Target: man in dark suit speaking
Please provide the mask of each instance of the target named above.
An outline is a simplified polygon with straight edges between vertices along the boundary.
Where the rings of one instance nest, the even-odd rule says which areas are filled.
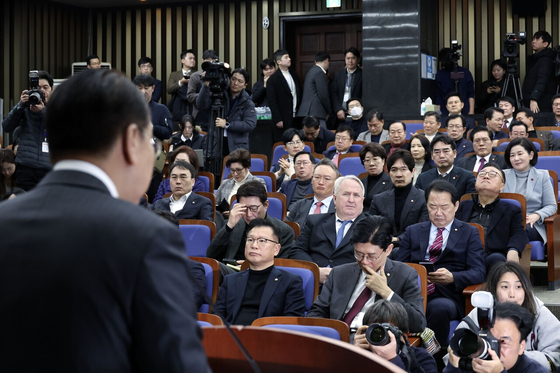
[[[155,149],[148,106],[140,93],[127,77],[117,72],[99,69],[84,71],[61,84],[50,99],[46,126],[53,169],[32,192],[3,203],[0,207],[0,292],[3,296],[0,311],[0,359],[3,371],[99,371],[108,372],[155,371],[177,372],[209,370],[196,321],[196,311],[182,237],[176,227],[148,210],[136,205],[149,185],[153,169]]]

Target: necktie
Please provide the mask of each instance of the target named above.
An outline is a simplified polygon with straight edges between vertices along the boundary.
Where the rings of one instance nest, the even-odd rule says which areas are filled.
[[[348,223],[351,223],[351,220],[345,221],[338,220],[340,221],[338,222],[342,222],[342,224],[337,233],[336,240],[335,248],[337,248],[343,239],[344,235],[345,227]]]
[[[485,159],[483,156],[480,160],[480,165],[477,172],[480,172],[484,166],[485,164]]]
[[[504,120],[503,127],[503,128],[508,129],[508,120]]]
[[[350,326],[350,325],[355,317],[362,309],[370,297],[372,293],[370,289],[366,286],[364,290],[360,294],[343,320],[346,323]]]
[[[438,228],[438,231],[435,239],[431,246],[429,248],[429,261],[433,263],[438,259],[441,253],[443,241],[443,238],[442,233],[444,228]],[[428,295],[434,292],[435,290],[435,284],[431,283],[428,283],[427,289],[428,291]]]
[[[340,153],[340,152],[337,151],[335,157],[333,158],[333,162],[337,167],[338,165],[338,161]]]
[[[320,214],[321,212],[321,207],[323,204],[322,202],[318,201],[316,204],[315,210],[314,210],[313,214]]]

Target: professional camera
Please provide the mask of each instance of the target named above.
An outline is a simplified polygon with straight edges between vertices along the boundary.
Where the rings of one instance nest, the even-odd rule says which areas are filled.
[[[452,40],[451,43],[451,52],[449,56],[449,60],[455,63],[457,63],[460,58],[461,54],[461,45],[457,43],[459,42],[456,40]]]
[[[506,33],[502,53],[503,58],[519,58],[519,44],[524,45],[527,40],[526,32],[520,31],[517,35],[514,33]]]
[[[493,311],[494,303],[493,297],[491,293],[482,291],[473,293],[471,301],[473,306],[477,307],[479,330],[475,331],[468,329],[456,329],[450,341],[450,345],[456,355],[460,358],[458,367],[462,370],[472,371],[472,359],[477,358],[488,360],[492,359],[489,353],[490,348],[500,357],[500,346],[499,341],[490,333],[490,329],[493,325],[494,319],[494,315]],[[467,322],[471,328],[475,327],[474,323],[468,316],[462,320]]]
[[[397,344],[397,352],[402,348],[402,344],[401,337],[402,333],[399,328],[391,324],[387,323],[373,323],[366,329],[365,334],[367,341],[372,345],[378,346],[382,346],[386,345],[390,343],[390,338],[388,332],[389,330],[394,334]]]
[[[206,72],[204,77],[201,79],[204,81],[209,81],[210,83],[209,87],[212,94],[214,96],[222,93],[228,86],[231,73],[230,65],[226,62],[219,62],[216,60],[209,62],[209,61],[202,63],[202,69]]]
[[[29,73],[29,82],[30,90],[27,91],[27,95],[30,97],[28,101],[29,105],[36,105],[44,100],[44,95],[43,91],[39,87],[39,74],[37,70],[30,70]]]

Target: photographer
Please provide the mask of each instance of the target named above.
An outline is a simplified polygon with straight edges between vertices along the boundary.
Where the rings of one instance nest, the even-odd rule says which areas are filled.
[[[493,350],[489,348],[488,353],[491,359],[484,359],[477,357],[471,359],[472,369],[466,370],[458,368],[461,364],[460,359],[449,346],[449,361],[443,372],[448,373],[471,371],[483,373],[498,373],[502,372],[515,373],[545,373],[549,371],[538,363],[525,355],[524,352],[527,337],[533,328],[534,320],[534,316],[527,310],[521,306],[511,302],[503,302],[497,304],[494,308],[495,320],[489,332],[499,341],[500,348],[499,355]]]
[[[406,336],[408,332],[408,316],[404,307],[399,303],[391,302],[387,300],[381,300],[374,303],[366,312],[363,319],[363,325],[358,330],[354,338],[354,345],[369,350],[405,370],[409,372],[437,372],[437,365],[432,355],[424,349],[415,347],[409,345]],[[387,332],[389,339],[388,344],[381,345],[382,342],[373,344],[366,338],[368,327],[374,323],[387,323],[397,328],[400,333],[398,339],[390,329]],[[413,354],[407,356],[405,349]]]
[[[21,93],[20,101],[10,112],[2,124],[5,132],[10,132],[19,127],[19,147],[15,161],[18,170],[16,181],[18,187],[26,191],[32,189],[45,175],[52,168],[49,157],[49,147],[45,123],[46,105],[53,90],[53,78],[45,71],[30,71],[30,90],[25,90]]]
[[[170,74],[167,85],[167,93],[173,96],[167,105],[173,116],[172,118],[175,129],[184,114],[192,114],[192,104],[190,104],[187,98],[188,86],[191,74],[193,74],[196,63],[194,51],[190,49],[182,52],[180,56],[182,68],[182,70],[174,71]]]
[[[251,101],[250,96],[245,90],[249,77],[249,73],[241,67],[233,71],[228,90],[224,95],[223,106],[224,118],[216,117],[214,124],[218,127],[224,129],[223,133],[225,138],[223,143],[222,154],[227,154],[239,148],[249,149],[249,133],[256,127],[257,119],[254,103]],[[200,111],[210,111],[212,102],[210,86],[211,80],[205,79],[204,84],[196,100],[196,104]],[[211,114],[207,117],[211,118]]]
[[[470,115],[474,114],[475,102],[474,98],[475,96],[474,81],[471,72],[467,69],[458,65],[459,54],[458,49],[444,48],[439,51],[438,60],[442,62],[443,68],[436,73],[436,97],[435,104],[440,106],[443,116],[450,115],[446,106],[446,99],[447,95],[453,92],[460,94],[461,100],[464,104],[461,113],[463,115]]]

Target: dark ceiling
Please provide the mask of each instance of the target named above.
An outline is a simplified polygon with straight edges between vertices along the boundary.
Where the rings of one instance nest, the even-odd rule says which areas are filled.
[[[146,0],[142,1],[138,0],[52,0],[53,2],[62,3],[78,7],[87,8],[105,8],[124,7],[128,7],[145,6],[167,4],[176,3],[193,2],[193,0]]]

